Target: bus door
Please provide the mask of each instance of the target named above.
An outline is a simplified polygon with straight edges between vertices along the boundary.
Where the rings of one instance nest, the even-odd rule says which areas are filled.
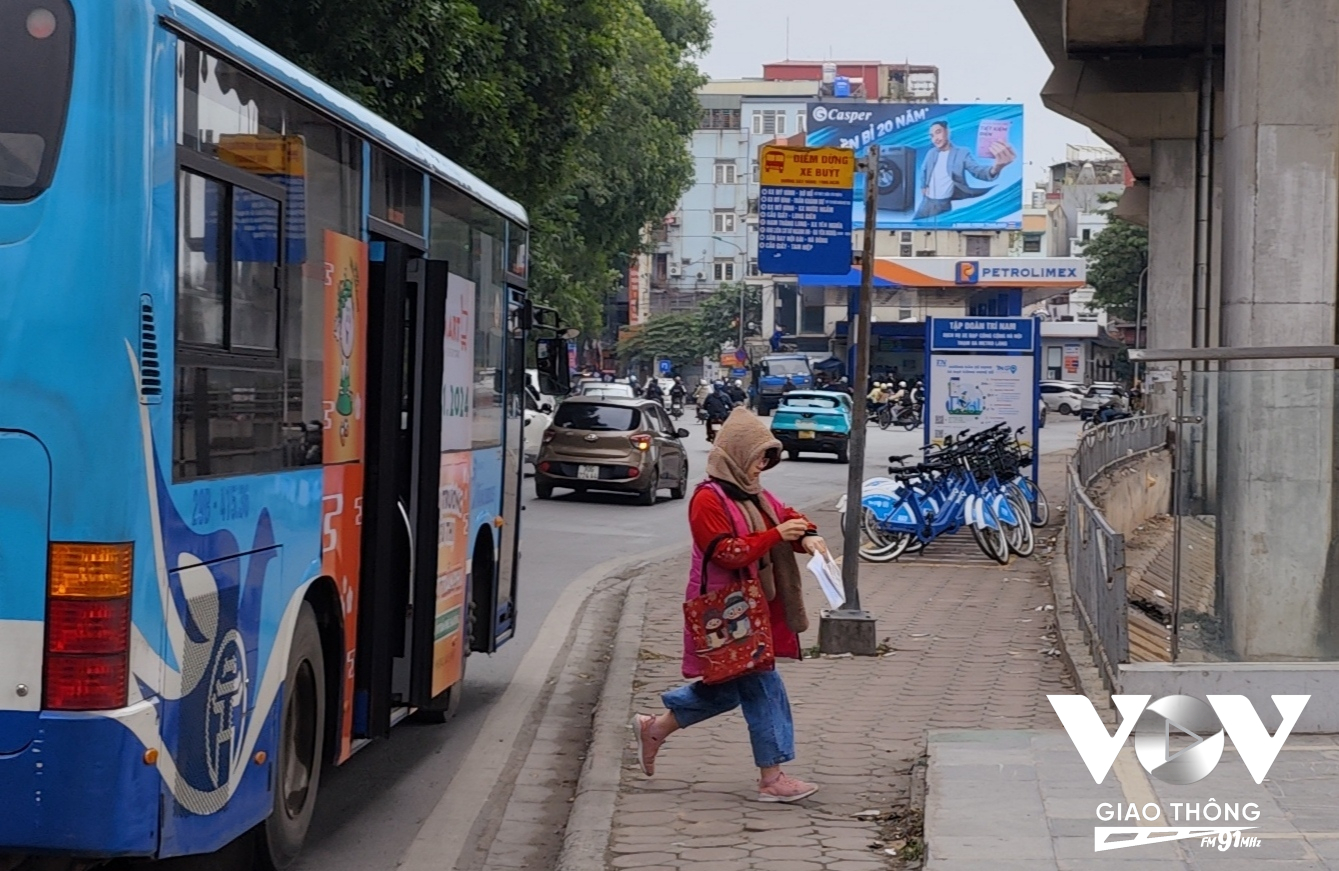
[[[373,236],[369,277],[366,482],[364,502],[362,580],[360,591],[354,734],[358,739],[382,736],[413,707],[430,707],[438,543],[442,364],[446,290],[446,265],[423,260],[421,251],[402,241]]]
[[[491,653],[514,635],[516,616],[516,586],[519,573],[518,554],[521,494],[523,483],[523,446],[527,322],[528,314],[523,291],[508,287],[507,341],[505,351],[502,395],[505,403],[503,445],[503,491],[497,583],[493,625],[487,648]]]

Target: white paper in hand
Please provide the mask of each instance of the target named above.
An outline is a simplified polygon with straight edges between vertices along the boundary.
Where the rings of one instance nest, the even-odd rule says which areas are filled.
[[[844,593],[839,568],[826,553],[814,553],[807,565],[810,572],[816,577],[823,592],[828,601],[830,608],[837,609],[841,607],[845,601]]]

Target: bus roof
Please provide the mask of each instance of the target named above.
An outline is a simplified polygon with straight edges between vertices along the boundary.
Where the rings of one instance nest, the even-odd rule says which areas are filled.
[[[525,208],[420,141],[283,57],[189,0],[150,0],[161,15],[179,30],[242,63],[263,78],[353,127],[371,139],[418,164],[421,168],[453,184],[479,201],[518,223],[529,225]]]

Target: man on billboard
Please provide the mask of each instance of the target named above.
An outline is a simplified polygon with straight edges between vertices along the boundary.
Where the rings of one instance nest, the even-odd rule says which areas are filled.
[[[951,139],[948,122],[936,119],[930,126],[932,147],[922,162],[919,175],[922,200],[915,215],[917,219],[932,218],[950,211],[955,200],[977,198],[989,191],[971,187],[967,178],[968,174],[983,181],[994,181],[1005,167],[1016,159],[1016,153],[1004,137],[992,138],[986,147],[995,160],[989,164],[981,162],[968,147],[954,145]]]

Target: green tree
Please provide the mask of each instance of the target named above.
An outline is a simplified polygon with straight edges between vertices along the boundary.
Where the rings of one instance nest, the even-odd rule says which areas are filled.
[[[648,362],[657,359],[669,359],[676,367],[697,363],[707,352],[703,344],[700,312],[688,312],[660,315],[653,317],[618,345],[618,355],[625,360],[639,359]]]
[[[539,299],[560,309],[568,321],[589,331],[599,326],[604,300],[616,285],[620,257],[636,251],[641,227],[667,213],[692,179],[685,141],[700,113],[694,92],[702,79],[694,61],[707,46],[712,22],[703,0],[201,0],[210,9],[439,150],[526,206],[532,216],[532,289]]]
[[[717,358],[725,344],[737,344],[739,335],[740,296],[742,292],[746,335],[757,333],[761,317],[761,294],[759,288],[741,283],[723,284],[693,311],[655,316],[618,346],[618,355],[624,359],[670,359],[678,366],[699,361],[703,357]]]
[[[552,222],[566,224],[569,234],[560,245],[549,245],[551,237],[541,235],[535,248],[548,257],[547,272],[537,272],[534,286],[539,294],[587,331],[598,325],[598,320],[577,317],[577,312],[602,312],[604,299],[615,291],[620,267],[641,247],[641,230],[665,216],[692,182],[693,166],[686,144],[701,114],[695,91],[704,79],[690,59],[706,47],[711,22],[699,0],[627,0],[609,5],[620,7],[621,55],[614,73],[614,94],[596,124],[578,148],[573,175],[561,191],[535,212],[536,227]]]
[[[714,356],[724,344],[737,344],[739,339],[739,323],[742,293],[745,335],[756,334],[761,328],[761,291],[759,287],[740,283],[727,283],[719,286],[718,290],[704,300],[700,308],[703,343],[711,349],[706,353]]]
[[[1107,226],[1092,238],[1084,250],[1084,255],[1088,262],[1088,282],[1094,289],[1093,306],[1104,310],[1114,318],[1131,322],[1135,320],[1141,273],[1148,262],[1148,238],[1147,229],[1113,216]]]

